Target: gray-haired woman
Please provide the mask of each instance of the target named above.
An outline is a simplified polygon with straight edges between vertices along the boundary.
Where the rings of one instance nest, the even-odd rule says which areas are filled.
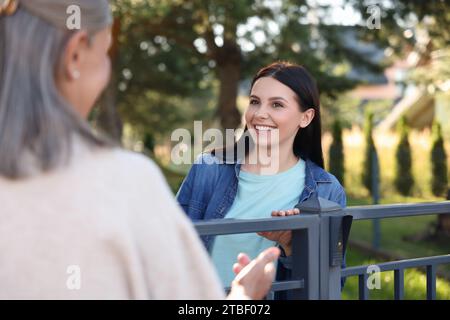
[[[107,52],[110,45],[111,16],[106,0],[2,0],[0,4],[0,273],[0,299],[26,298],[141,299],[218,299],[224,297],[218,278],[192,227],[176,204],[160,172],[150,160],[119,148],[93,133],[85,118],[109,80],[110,64]],[[261,298],[266,294],[274,275],[273,262],[279,254],[278,248],[270,248],[252,262],[242,255],[234,268],[238,274],[232,286],[231,298]],[[75,6],[80,15],[80,30],[67,30],[69,6]]]

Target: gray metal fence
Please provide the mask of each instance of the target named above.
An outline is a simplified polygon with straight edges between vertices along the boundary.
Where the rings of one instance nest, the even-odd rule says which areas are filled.
[[[365,206],[351,207],[343,209],[337,204],[321,198],[311,198],[297,207],[301,210],[301,215],[285,217],[276,217],[264,219],[240,220],[226,219],[197,222],[195,226],[199,235],[221,235],[269,231],[292,230],[293,239],[292,256],[293,261],[292,270],[292,278],[286,281],[274,282],[272,288],[272,293],[278,291],[291,290],[293,299],[341,299],[341,277],[359,276],[359,299],[368,299],[369,295],[367,284],[368,275],[367,271],[369,266],[359,266],[342,269],[341,264],[347,240],[348,231],[352,220],[377,219],[412,216],[441,214],[450,213],[450,201],[431,203]],[[404,270],[409,268],[426,267],[427,277],[427,299],[436,299],[436,269],[439,264],[450,264],[450,254],[440,256],[428,257],[377,264],[381,272],[388,271],[394,271],[394,299],[402,299],[404,295]]]

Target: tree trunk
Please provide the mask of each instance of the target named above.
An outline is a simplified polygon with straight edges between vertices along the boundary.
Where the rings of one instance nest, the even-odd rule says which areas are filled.
[[[217,64],[218,76],[220,84],[219,100],[217,114],[219,118],[222,129],[235,129],[241,124],[241,115],[237,107],[238,88],[241,70],[241,55],[236,43],[228,43],[219,49],[218,56],[216,60]]]
[[[100,99],[98,113],[96,120],[97,127],[107,135],[116,141],[120,142],[122,137],[122,123],[117,110],[117,81],[114,70],[119,52],[119,45],[118,40],[120,32],[120,17],[115,17],[112,28],[112,44],[109,52],[112,68],[111,80],[108,86],[103,93]]]
[[[117,109],[116,93],[117,87],[116,82],[112,77],[111,81],[100,99],[99,104],[98,115],[96,121],[97,128],[104,133],[114,140],[120,142],[122,137],[122,123],[119,116]]]

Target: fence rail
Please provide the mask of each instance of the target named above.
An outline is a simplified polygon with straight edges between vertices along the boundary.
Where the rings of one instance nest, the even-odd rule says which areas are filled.
[[[292,230],[292,274],[291,279],[274,282],[269,296],[273,297],[273,292],[289,290],[293,299],[341,299],[341,277],[359,276],[359,299],[369,299],[369,293],[367,282],[369,274],[367,272],[369,266],[358,266],[341,269],[341,265],[352,220],[378,219],[413,216],[444,214],[450,213],[450,201],[428,203],[363,206],[350,207],[345,209],[340,208],[337,204],[321,198],[313,197],[297,206],[303,214],[295,216],[245,220],[224,219],[195,222],[196,231],[202,236],[248,233],[267,231]],[[389,271],[394,271],[394,299],[402,299],[404,295],[404,270],[409,268],[426,267],[427,279],[427,299],[436,299],[436,269],[439,264],[450,264],[450,255],[418,258],[377,264],[380,272]]]
[[[404,295],[404,273],[405,269],[422,267],[426,267],[427,283],[427,299],[436,299],[436,266],[443,264],[450,264],[450,255],[440,255],[442,256],[437,256],[396,261],[377,264],[377,266],[380,272],[394,271],[394,299],[397,300],[403,299]],[[343,269],[341,273],[342,277],[358,276],[359,286],[359,300],[365,300],[369,297],[367,282],[368,278],[367,275],[367,271],[371,266],[360,266]]]
[[[348,207],[346,210],[348,214],[353,216],[353,220],[362,220],[380,218],[391,218],[411,216],[433,215],[450,213],[450,201],[444,201],[440,202],[421,203],[411,204],[400,204],[378,205],[356,206]]]

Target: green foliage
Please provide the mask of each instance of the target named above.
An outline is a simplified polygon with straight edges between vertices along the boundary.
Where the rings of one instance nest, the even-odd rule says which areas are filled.
[[[373,195],[374,192],[373,187],[374,183],[379,184],[379,180],[380,174],[378,174],[377,179],[378,181],[374,181],[375,177],[373,176],[374,172],[379,172],[379,168],[378,161],[374,161],[375,157],[377,160],[378,156],[372,135],[373,127],[373,112],[366,112],[364,130],[365,141],[364,162],[363,164],[364,168],[362,174],[362,181],[365,188]]]
[[[179,189],[180,188],[185,176],[184,175],[172,170],[166,166],[160,165],[160,167],[163,173],[170,188],[175,196]]]
[[[329,150],[329,170],[339,181],[344,186],[344,171],[345,173],[344,164],[343,139],[342,138],[342,129],[341,122],[337,118],[333,124],[332,132],[333,140]]]
[[[435,121],[433,124],[433,140],[431,152],[432,177],[431,182],[431,187],[432,191],[435,196],[445,196],[446,191],[448,186],[447,167],[447,157],[444,145],[442,134],[441,126],[439,122]]]
[[[210,102],[216,111],[222,107],[219,96],[223,96],[222,88],[238,87],[238,78],[224,84],[233,72],[238,72],[241,79],[249,79],[261,67],[276,60],[288,60],[306,66],[317,80],[321,92],[324,96],[335,97],[340,93],[353,87],[356,82],[346,78],[346,73],[342,71],[357,66],[380,71],[380,66],[374,65],[366,54],[344,45],[344,37],[351,27],[327,25],[327,15],[320,16],[318,25],[305,22],[313,4],[305,0],[299,1],[289,0],[271,4],[257,0],[217,0],[208,2],[197,0],[184,1],[174,0],[113,0],[112,4],[116,20],[120,21],[120,33],[118,37],[118,52],[114,67],[115,83],[120,114],[127,122],[134,126],[134,120],[139,120],[138,124],[157,134],[152,122],[144,123],[153,115],[160,119],[160,127],[164,126],[166,112],[161,108],[141,107],[149,91],[155,96],[155,100],[161,101],[167,97],[176,98],[182,100],[208,97],[194,109],[183,111],[181,106],[171,109],[175,114],[184,116],[186,121],[170,121],[168,127],[181,126],[194,117],[193,110],[198,120],[230,116],[232,112],[210,112]],[[328,10],[331,6],[323,5],[320,10]]]
[[[404,58],[405,48],[415,45],[420,38],[424,39],[424,35],[429,36],[429,42],[426,43],[427,49],[421,52],[421,58],[426,61],[432,59],[432,63],[420,64],[409,73],[410,78],[413,82],[438,87],[447,80],[449,79],[450,71],[449,45],[450,41],[450,28],[442,26],[450,25],[450,1],[426,1],[394,0],[387,2],[378,1],[373,3],[380,8],[382,13],[381,28],[375,32],[371,29],[365,27],[361,30],[363,38],[370,42],[393,49],[396,54],[391,56],[392,61],[399,57]],[[348,1],[355,9],[359,10],[363,18],[367,18],[369,14],[367,11],[368,5],[368,1]],[[414,32],[411,37],[406,37],[404,31],[407,30]],[[420,46],[424,46],[423,42]]]
[[[321,95],[321,106],[324,108],[321,110],[322,118],[322,127],[326,130],[331,130],[335,118],[338,113],[342,128],[350,128],[353,126],[358,126],[363,127],[365,118],[365,112],[370,111],[374,112],[374,121],[377,122],[382,120],[390,113],[395,102],[391,99],[363,100],[359,98],[355,97],[348,93],[346,92],[340,94],[335,98],[330,97],[325,95]]]
[[[408,139],[408,130],[405,117],[402,117],[399,123],[398,127],[398,131],[400,135],[400,140],[396,152],[396,173],[394,181],[394,184],[397,190],[401,195],[406,196],[410,195],[414,185],[414,180],[412,172],[412,163],[411,148]]]
[[[163,141],[168,138],[175,129],[180,128],[185,128],[189,130],[193,125],[193,120],[204,120],[210,118],[213,111],[213,107],[210,102],[212,100],[208,96],[192,98],[185,98],[175,95],[167,95],[151,90],[147,90],[138,95],[130,95],[124,96],[119,107],[120,114],[123,121],[132,125],[134,130],[140,134],[144,140],[146,135],[151,135],[153,140],[153,144]]]
[[[114,62],[114,86],[117,92],[117,102],[121,109],[120,116],[130,119],[148,119],[145,108],[137,107],[135,102],[149,91],[162,95],[159,100],[174,96],[180,99],[210,97],[196,106],[197,121],[219,116],[230,117],[231,112],[211,113],[209,107],[211,100],[215,109],[222,107],[218,97],[225,79],[229,79],[230,67],[240,74],[240,79],[248,79],[262,66],[275,60],[284,59],[306,66],[316,78],[322,95],[333,100],[342,92],[351,88],[356,83],[346,77],[346,72],[352,68],[363,69],[378,72],[385,66],[372,61],[372,57],[348,44],[347,32],[356,33],[358,37],[380,46],[391,47],[402,53],[405,44],[411,44],[415,38],[408,39],[404,37],[405,22],[410,22],[412,16],[416,16],[419,24],[423,25],[425,16],[432,17],[427,22],[434,48],[443,48],[448,45],[449,33],[448,28],[441,28],[449,23],[448,3],[442,1],[414,2],[403,0],[396,0],[393,5],[378,3],[383,13],[382,28],[375,31],[364,27],[329,24],[335,6],[317,3],[304,0],[267,1],[253,0],[216,0],[212,1],[190,0],[112,0],[112,6],[116,20],[120,22],[120,33],[117,40],[118,51]],[[367,2],[345,1],[344,5],[351,5],[361,12],[362,24],[367,17]],[[191,120],[193,115],[179,107],[172,110]],[[238,87],[238,80],[233,78],[225,87]],[[309,23],[310,12],[317,14],[317,23]],[[436,70],[445,69],[447,60],[443,60]],[[152,115],[157,115],[161,109],[147,111]],[[439,75],[438,79],[448,79],[446,72]],[[325,109],[338,103],[324,103]],[[155,131],[148,122],[146,130]],[[159,116],[162,121],[163,127],[165,116]],[[349,122],[342,117],[345,126]],[[180,127],[184,122],[176,122]]]

